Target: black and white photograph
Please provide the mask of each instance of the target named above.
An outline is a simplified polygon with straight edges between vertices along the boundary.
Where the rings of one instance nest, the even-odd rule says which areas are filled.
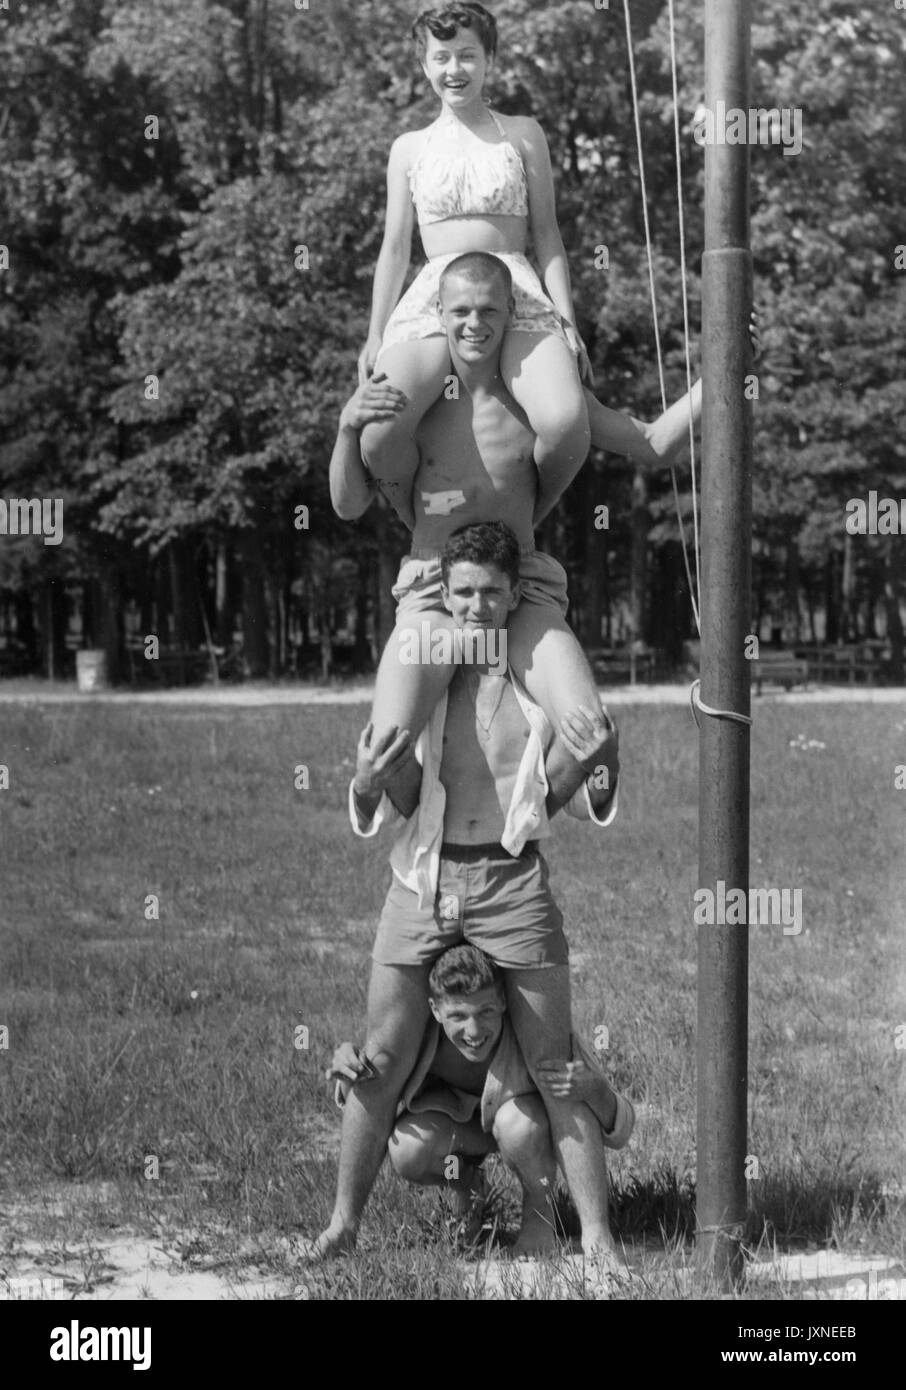
[[[0,1297],[48,1329],[24,1341],[30,1364],[112,1361],[152,1369],[152,1329],[197,1313],[270,1339],[267,1304],[486,1302],[676,1304],[668,1328],[711,1324],[699,1365],[867,1363],[893,1329],[885,1304],[906,1300],[906,0],[463,0],[0,0]]]

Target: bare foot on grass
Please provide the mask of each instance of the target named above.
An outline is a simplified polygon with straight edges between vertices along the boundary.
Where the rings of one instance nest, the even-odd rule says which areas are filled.
[[[552,1220],[544,1217],[539,1212],[532,1212],[524,1215],[519,1235],[511,1251],[513,1258],[534,1258],[557,1255],[560,1248]]]
[[[325,1263],[343,1254],[351,1253],[355,1249],[356,1233],[346,1230],[335,1231],[329,1227],[314,1240],[298,1240],[291,1243],[291,1252],[296,1262],[304,1264]]]
[[[611,1238],[588,1244],[588,1248],[583,1248],[583,1272],[585,1280],[596,1287],[602,1294],[612,1292],[629,1285],[634,1277],[622,1251],[617,1248]]]

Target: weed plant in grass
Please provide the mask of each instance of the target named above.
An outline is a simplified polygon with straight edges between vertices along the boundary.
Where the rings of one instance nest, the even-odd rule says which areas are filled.
[[[240,1245],[293,1278],[273,1239],[279,1232],[320,1229],[331,1210],[339,1123],[322,1075],[338,1039],[361,1037],[372,936],[389,877],[386,843],[357,841],[346,823],[346,788],[365,708],[208,710],[79,706],[3,710],[3,761],[10,767],[10,789],[0,793],[2,860],[0,1020],[10,1031],[0,1070],[0,1174],[7,1193],[34,1194],[47,1182],[106,1184],[118,1219],[146,1229],[190,1232],[239,1258]],[[903,797],[893,783],[903,741],[890,708],[761,706],[752,735],[752,886],[802,889],[803,929],[751,928],[749,1151],[760,1175],[750,1182],[750,1242],[765,1250],[836,1244],[905,1258],[903,1053],[896,1048],[896,1027],[905,1019]],[[650,1275],[646,1297],[676,1297],[693,1230],[695,955],[692,897],[697,881],[697,737],[688,715],[678,708],[628,707],[621,715],[623,778],[619,821],[605,834],[560,819],[548,854],[571,945],[575,1020],[587,1038],[606,1024],[612,1079],[634,1098],[640,1118],[631,1147],[612,1161],[615,1225]],[[433,1193],[414,1192],[384,1174],[363,1228],[360,1259],[308,1276],[312,1297],[470,1297],[468,1278],[454,1260]],[[511,1236],[516,1204],[501,1197],[495,1236]],[[309,767],[309,790],[295,789],[297,765]],[[663,1285],[663,1250],[675,1275]]]

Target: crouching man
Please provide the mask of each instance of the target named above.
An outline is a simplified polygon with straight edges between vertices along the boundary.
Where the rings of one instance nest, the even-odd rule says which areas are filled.
[[[485,953],[471,944],[450,947],[435,962],[428,979],[430,1018],[415,1065],[404,1086],[387,1151],[396,1174],[415,1184],[447,1187],[454,1193],[454,1209],[465,1218],[481,1190],[481,1165],[489,1153],[497,1152],[518,1177],[523,1189],[522,1221],[516,1252],[527,1256],[553,1250],[556,1228],[554,1201],[557,1166],[545,1104],[528,1070],[507,1015],[502,972]],[[573,1036],[571,1061],[544,1061],[538,1068],[539,1085],[546,1091],[586,1103],[600,1126],[603,1147],[619,1150],[629,1141],[635,1119],[631,1102],[613,1091],[595,1059]],[[337,1101],[343,1105],[352,1085],[368,1083],[373,1069],[365,1053],[347,1042],[338,1047],[328,1076],[337,1078]],[[606,1169],[600,1179],[606,1189]]]

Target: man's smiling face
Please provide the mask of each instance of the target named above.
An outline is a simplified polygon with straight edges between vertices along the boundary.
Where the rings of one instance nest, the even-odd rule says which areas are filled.
[[[458,359],[465,365],[475,365],[498,355],[508,326],[514,302],[508,297],[501,278],[495,275],[476,281],[455,273],[448,276],[444,282],[439,302],[439,309],[454,361]]]
[[[430,1000],[431,1011],[454,1046],[471,1062],[487,1062],[495,1049],[501,1033],[506,1006],[502,992],[497,986],[490,986],[467,996],[444,996],[436,1001]]]

